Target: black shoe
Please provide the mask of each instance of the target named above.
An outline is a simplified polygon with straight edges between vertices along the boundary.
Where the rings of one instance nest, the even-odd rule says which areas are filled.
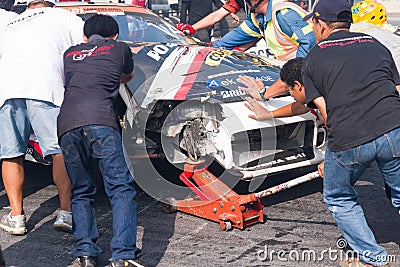
[[[106,267],[146,267],[146,265],[137,259],[132,260],[132,259],[130,260],[112,260],[110,264]]]
[[[96,257],[86,256],[81,256],[77,258],[67,267],[96,267],[97,258]]]

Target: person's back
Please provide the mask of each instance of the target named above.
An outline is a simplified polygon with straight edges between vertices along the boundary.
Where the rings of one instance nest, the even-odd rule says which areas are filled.
[[[10,11],[5,10],[0,8],[0,31],[2,31],[12,19],[18,16],[18,14]]]
[[[352,251],[347,258],[341,261],[340,266],[355,266],[354,262],[357,261],[357,266],[389,266],[387,259],[387,251],[377,243],[372,231],[369,227],[358,199],[357,190],[354,186],[369,166],[375,161],[390,190],[392,205],[400,211],[400,160],[399,156],[400,140],[400,96],[400,77],[394,61],[389,50],[377,40],[366,34],[349,32],[352,16],[348,0],[320,0],[304,19],[312,19],[314,32],[318,43],[309,53],[305,60],[302,70],[307,103],[309,107],[317,107],[326,121],[328,132],[328,143],[325,153],[324,167],[319,166],[324,178],[323,199]]]
[[[0,104],[9,97],[18,98],[18,97],[50,101],[57,105],[61,105],[63,94],[62,67],[62,57],[63,53],[71,44],[75,44],[82,41],[82,37],[83,21],[73,13],[65,10],[45,7],[45,8],[28,9],[14,19],[10,21],[2,36],[0,43],[0,71],[3,77],[0,81],[0,86],[14,89],[6,92],[0,97]],[[18,66],[21,72],[17,72],[9,66]],[[21,81],[20,77],[22,71],[24,76]],[[42,78],[46,74],[46,79]]]
[[[383,4],[379,3],[374,0],[365,0],[359,2],[355,4],[351,7],[353,24],[351,26],[350,31],[355,32],[360,32],[368,34],[372,36],[387,47],[390,50],[395,61],[398,69],[400,69],[400,31],[397,26],[388,23],[387,18],[386,10]]]
[[[396,63],[398,70],[400,69],[400,36],[389,31],[384,28],[378,26],[370,23],[364,22],[361,22],[351,25],[350,31],[355,32],[361,32],[370,35],[375,38],[389,49],[392,54],[392,56]]]
[[[119,88],[122,68],[122,63],[125,62],[124,55],[130,53],[129,48],[125,43],[121,43],[111,39],[106,39],[98,35],[94,35],[89,38],[89,42],[80,44],[72,47],[67,50],[64,57],[65,89],[65,98],[59,114],[59,123],[58,127],[60,135],[66,131],[74,128],[86,125],[95,124],[106,125],[118,129],[118,123],[113,108],[114,102],[117,97]]]
[[[212,4],[214,3],[218,9],[223,6],[222,1],[218,0],[183,0],[182,3],[182,12],[180,18],[180,22],[185,23],[194,24],[211,13],[212,11]],[[211,28],[206,28],[195,32],[194,36],[203,42],[211,42]],[[188,18],[186,22],[186,15],[185,13],[187,9]]]
[[[189,19],[188,17],[188,22],[189,24],[193,24],[200,20],[207,15],[212,12],[212,1],[210,0],[190,0],[190,7],[188,11]]]
[[[72,186],[71,206],[73,215],[73,232],[75,240],[75,260],[70,266],[74,267],[91,266],[96,266],[96,261],[102,250],[96,242],[99,238],[93,205],[95,200],[96,188],[89,163],[94,159],[98,161],[99,166],[104,182],[104,186],[111,204],[113,220],[113,237],[111,242],[112,258],[109,267],[127,267],[140,266],[137,259],[140,251],[136,244],[137,203],[135,199],[136,193],[133,177],[125,161],[121,134],[113,108],[114,102],[117,96],[120,82],[127,83],[133,76],[133,60],[131,50],[126,43],[115,41],[119,33],[118,23],[110,16],[96,14],[86,20],[84,28],[84,38],[87,43],[71,47],[64,53],[65,97],[57,120],[59,141],[64,153],[65,162]]]

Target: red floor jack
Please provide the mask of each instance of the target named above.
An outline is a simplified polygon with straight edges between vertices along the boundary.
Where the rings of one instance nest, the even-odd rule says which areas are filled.
[[[180,211],[220,223],[221,230],[229,231],[233,227],[242,229],[258,222],[264,222],[263,206],[260,201],[260,198],[276,193],[319,177],[318,172],[316,171],[262,191],[245,195],[239,195],[211,173],[204,164],[193,165],[186,163],[184,169],[179,178],[198,196],[195,198],[190,198],[182,200],[177,200],[173,198],[168,198],[163,206],[164,212],[169,213]]]

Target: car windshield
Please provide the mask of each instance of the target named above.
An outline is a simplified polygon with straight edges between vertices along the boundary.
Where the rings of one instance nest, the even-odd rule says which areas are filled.
[[[179,35],[178,31],[169,23],[159,17],[152,15],[143,13],[131,12],[118,13],[116,14],[107,14],[112,16],[118,22],[119,28],[119,35],[118,40],[137,42],[150,42],[171,43],[188,44],[185,38]],[[77,14],[84,20],[88,19],[94,13],[88,14]]]

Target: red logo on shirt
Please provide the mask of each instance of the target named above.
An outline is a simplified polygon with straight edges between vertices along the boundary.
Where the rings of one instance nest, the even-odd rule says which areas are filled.
[[[72,59],[75,61],[79,61],[84,59],[87,57],[92,57],[101,55],[110,54],[109,50],[111,50],[114,46],[114,44],[112,44],[108,46],[99,46],[101,47],[95,46],[94,48],[87,50],[73,51],[69,52],[66,56],[66,58],[68,58],[72,56]]]

